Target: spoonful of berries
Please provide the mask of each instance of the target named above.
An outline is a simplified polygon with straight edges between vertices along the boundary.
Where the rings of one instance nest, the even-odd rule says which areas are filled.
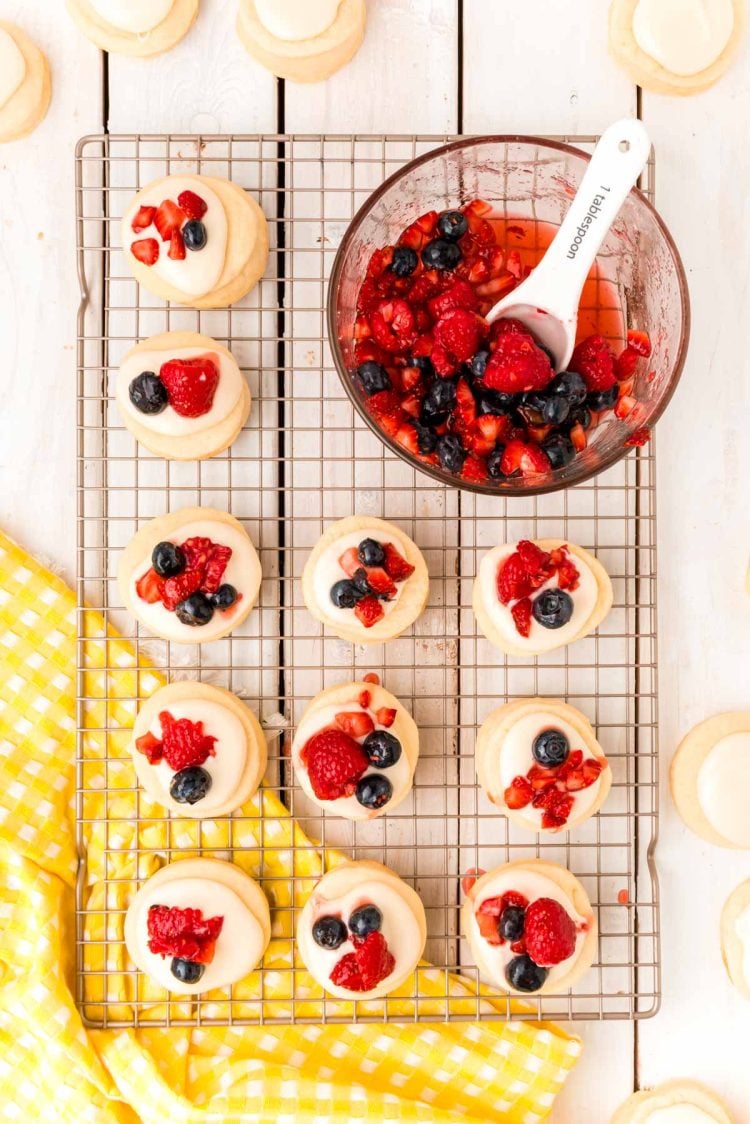
[[[640,120],[627,118],[613,124],[604,132],[595,148],[578,190],[555,237],[539,263],[522,283],[492,307],[486,318],[491,323],[502,318],[512,317],[523,322],[541,344],[551,351],[556,372],[565,370],[574,350],[580,297],[583,287],[603,240],[646,163],[652,145],[646,130]]]

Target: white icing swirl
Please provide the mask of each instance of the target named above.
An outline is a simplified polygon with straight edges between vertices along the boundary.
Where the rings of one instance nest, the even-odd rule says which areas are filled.
[[[116,394],[119,408],[140,425],[157,434],[173,437],[189,436],[208,429],[224,420],[236,405],[242,393],[242,375],[236,363],[223,354],[199,347],[190,347],[171,350],[141,350],[126,358],[117,375]],[[139,412],[129,399],[129,384],[142,372],[150,371],[158,375],[163,364],[174,359],[187,359],[208,355],[219,368],[219,379],[210,410],[198,417],[185,417],[179,414],[169,405],[159,414],[150,415]]]
[[[100,17],[111,26],[119,30],[138,35],[144,35],[156,28],[170,14],[175,0],[88,0]]]
[[[169,178],[145,189],[126,211],[122,224],[122,243],[130,248],[134,242],[154,237],[159,246],[159,257],[150,268],[164,282],[190,297],[197,298],[209,293],[216,287],[224,268],[227,248],[228,226],[224,207],[216,194],[205,182],[189,176],[170,176]],[[132,230],[132,221],[141,206],[158,207],[167,198],[177,204],[178,196],[188,190],[199,196],[208,207],[201,220],[206,228],[207,238],[206,245],[199,251],[185,250],[185,259],[173,259],[168,256],[170,242],[163,240],[154,224],[137,233]]]
[[[734,27],[734,10],[732,0],[639,0],[633,16],[633,35],[640,49],[673,74],[686,77],[700,73],[718,59],[730,40]]]
[[[315,38],[321,35],[331,27],[336,19],[341,0],[255,0],[255,7],[260,22],[271,35],[284,41],[297,42]]]
[[[365,539],[370,538],[380,543],[390,540],[384,538],[383,531],[371,528],[365,528],[360,531],[351,532],[332,543],[322,552],[316,563],[313,579],[315,600],[329,618],[352,626],[360,623],[353,610],[336,606],[331,599],[331,588],[335,583],[348,577],[339,563],[340,558],[349,548],[356,547]],[[396,592],[391,600],[380,602],[386,617],[392,612],[408,579],[396,584]],[[392,545],[403,555],[403,550],[395,538]],[[362,626],[364,632],[368,631]]]
[[[497,578],[501,565],[517,549],[517,544],[503,544],[488,552],[480,562],[479,579],[482,599],[485,609],[493,624],[502,637],[515,647],[526,650],[529,655],[546,652],[565,645],[577,635],[591,617],[598,600],[598,587],[596,578],[591,569],[578,555],[569,555],[579,574],[579,584],[576,590],[568,592],[573,602],[573,610],[570,620],[560,628],[550,629],[543,627],[532,617],[529,637],[523,637],[516,628],[511,612],[511,605],[503,605],[498,598]],[[545,590],[559,586],[555,575],[533,593],[532,600]]]
[[[25,58],[12,35],[5,28],[0,28],[0,109],[6,105],[24,82],[27,70]]]
[[[147,887],[139,899],[134,927],[141,962],[148,964],[148,973],[158,983],[167,988],[187,993],[196,993],[226,986],[245,977],[254,970],[263,955],[265,943],[263,929],[255,916],[236,893],[223,883],[202,878],[172,878],[155,886]],[[179,983],[171,973],[171,957],[152,953],[148,947],[148,913],[150,906],[156,904],[171,907],[200,909],[204,919],[223,916],[223,925],[215,946],[213,960],[206,966],[201,980],[192,985]]]
[[[738,847],[750,848],[750,816],[747,811],[750,806],[750,731],[739,731],[721,738],[709,752],[698,771],[697,784],[698,801],[707,819],[720,835]]]
[[[649,1113],[645,1120],[645,1124],[715,1124],[715,1117],[694,1105],[683,1103],[657,1109]]]

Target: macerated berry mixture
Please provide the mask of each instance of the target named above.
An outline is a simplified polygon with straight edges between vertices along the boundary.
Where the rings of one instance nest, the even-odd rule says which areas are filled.
[[[161,741],[149,732],[136,740],[136,748],[145,755],[150,764],[158,764],[163,758],[173,770],[178,771],[190,767],[203,765],[209,756],[215,756],[216,737],[204,733],[202,721],[194,722],[186,718],[176,719],[167,711],[162,711],[159,715],[162,732]]]
[[[208,208],[204,200],[194,192],[187,190],[180,194],[176,203],[167,197],[157,206],[142,205],[131,222],[131,228],[135,234],[143,233],[153,225],[160,238],[146,237],[132,241],[130,248],[135,258],[144,265],[151,267],[159,260],[161,250],[160,243],[169,243],[168,257],[174,260],[185,260],[187,250],[200,251],[207,245],[208,233],[202,220]]]
[[[370,712],[371,696],[367,690],[361,692],[358,701],[363,710],[339,711],[334,717],[334,725],[320,730],[306,742],[301,751],[301,760],[307,771],[312,789],[318,799],[329,800],[355,796],[359,804],[371,811],[379,810],[391,799],[393,792],[391,781],[381,772],[398,763],[402,753],[401,742],[389,731],[396,718],[395,708],[382,707]],[[377,772],[367,772],[371,768]]]
[[[505,976],[511,987],[518,991],[529,992],[539,991],[544,985],[550,968],[570,958],[575,952],[578,927],[562,905],[554,899],[541,897],[530,903],[526,897],[514,891],[508,891],[502,895],[481,901],[474,914],[481,936],[492,946],[509,945],[513,956],[505,966]]]
[[[555,579],[557,590],[562,591],[559,596],[565,599],[564,608],[572,614],[572,602],[567,591],[573,592],[578,588],[580,576],[565,544],[549,552],[542,551],[533,541],[521,540],[514,551],[499,566],[496,582],[499,601],[510,608],[516,631],[526,639],[530,634],[532,617],[544,627],[553,628],[560,627],[559,615],[561,606],[557,606],[552,616],[548,617],[540,607],[544,594],[535,599],[532,595],[551,579]]]
[[[645,332],[629,332],[625,349],[616,356],[604,335],[594,333],[579,341],[567,371],[555,374],[549,355],[519,320],[503,319],[489,326],[483,316],[530,272],[518,250],[500,246],[488,203],[477,199],[456,210],[423,214],[403,232],[396,244],[373,251],[358,296],[354,334],[355,376],[366,398],[366,407],[380,428],[416,458],[470,482],[543,476],[570,463],[587,445],[587,434],[603,414],[612,410],[618,418],[626,418],[636,405],[632,392],[637,362],[650,356],[650,342]],[[524,231],[506,224],[505,232]]]
[[[414,566],[409,563],[392,543],[368,538],[344,552],[338,560],[344,577],[334,583],[329,593],[332,604],[338,608],[351,609],[364,628],[370,628],[385,616],[382,603],[394,599],[398,592],[398,586],[414,573]]]
[[[378,931],[371,931],[363,938],[353,934],[351,938],[355,947],[353,952],[347,953],[338,961],[330,975],[330,980],[337,986],[356,992],[370,991],[391,974],[395,967],[395,958],[388,949],[387,943],[382,933]]]
[[[175,957],[195,963],[208,964],[213,958],[215,945],[223,925],[223,917],[204,918],[200,909],[169,907],[162,905],[154,905],[149,910],[147,921],[149,950],[154,954]]]
[[[232,548],[214,542],[206,537],[192,537],[180,545],[165,541],[157,544],[152,551],[152,565],[136,583],[136,594],[149,604],[161,602],[167,610],[174,611],[181,622],[191,626],[203,626],[212,619],[215,611],[226,612],[242,598],[234,586],[221,582],[232,555]]]

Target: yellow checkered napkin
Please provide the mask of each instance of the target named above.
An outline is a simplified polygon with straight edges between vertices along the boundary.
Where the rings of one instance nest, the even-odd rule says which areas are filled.
[[[240,1121],[281,1124],[300,1121],[504,1121],[527,1124],[543,1119],[580,1052],[580,1042],[551,1024],[521,1022],[445,1023],[444,976],[421,969],[417,1000],[412,979],[389,1012],[423,1020],[418,1024],[178,1026],[192,1012],[189,1002],[172,1004],[170,1029],[85,1031],[71,996],[74,936],[72,922],[76,858],[73,811],[75,736],[76,607],[71,590],[0,533],[0,926],[0,1099],[5,1119],[105,1124],[109,1122]],[[155,690],[163,681],[155,670],[136,664],[131,646],[106,631],[100,615],[83,614],[86,643],[85,695],[101,699],[86,712],[84,818],[107,815],[108,835],[91,825],[87,833],[87,1013],[95,1020],[106,997],[109,1016],[128,1019],[135,999],[157,1020],[164,1012],[164,993],[144,977],[125,970],[121,913],[137,883],[154,870],[167,847],[195,854],[197,824],[187,820],[161,821],[142,794],[135,796],[135,780],[126,747],[135,696]],[[203,822],[203,840],[213,847],[234,847],[235,860],[272,887],[273,939],[265,959],[264,997],[279,1017],[288,1016],[292,984],[291,905],[321,871],[326,859],[304,836],[269,789],[233,816],[231,839],[227,821]],[[233,990],[233,1015],[252,1019],[258,1008],[259,977],[257,972]],[[297,1012],[314,1017],[319,1010],[320,988],[299,969],[293,986]],[[451,978],[449,1005],[457,1011],[474,1009],[458,978]],[[226,1015],[227,994],[209,995],[207,1017]],[[109,901],[101,882],[108,861]],[[147,857],[136,867],[134,845]],[[291,882],[293,846],[296,880]]]

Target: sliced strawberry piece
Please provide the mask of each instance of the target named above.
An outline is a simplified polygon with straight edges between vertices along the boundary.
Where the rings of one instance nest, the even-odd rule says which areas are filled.
[[[184,260],[186,256],[186,251],[183,237],[179,229],[175,228],[172,233],[170,243],[170,247],[168,253],[169,258],[173,260]]]
[[[486,871],[481,868],[469,868],[461,879],[461,886],[463,894],[468,894],[477,881]]]
[[[475,915],[480,934],[490,945],[498,946],[502,943],[498,930],[498,918],[490,913],[484,912],[480,909]]]
[[[544,551],[531,540],[520,540],[517,545],[517,551],[524,568],[529,576],[538,580],[535,588],[550,576],[550,569],[551,555]]]
[[[398,591],[396,586],[390,577],[384,569],[379,567],[365,567],[368,584],[374,593],[390,601],[394,597],[395,597]]]
[[[179,230],[185,220],[185,215],[178,205],[169,199],[165,199],[158,207],[153,220],[161,237],[162,241],[170,241],[175,230]]]
[[[627,333],[627,346],[636,351],[639,356],[647,358],[652,354],[652,347],[649,335],[644,331],[631,329]]]
[[[422,379],[422,372],[420,368],[416,366],[408,366],[401,369],[400,373],[401,379],[401,388],[403,392],[407,393],[419,385]]]
[[[518,440],[511,440],[507,444],[501,460],[501,471],[508,477],[519,470],[523,476],[547,473],[550,469],[550,464],[548,458],[538,446]]]
[[[630,415],[637,403],[634,397],[627,395],[623,395],[618,400],[614,408],[615,416],[620,419],[624,419]]]
[[[514,332],[507,332],[499,337],[487,363],[484,376],[484,383],[487,388],[512,394],[544,389],[555,375],[549,358],[535,343],[529,336]]]
[[[162,760],[162,742],[148,731],[146,734],[136,739],[135,743],[137,750],[145,755],[149,763],[154,765]]]
[[[512,601],[528,596],[532,592],[534,587],[529,574],[519,554],[515,552],[508,556],[499,568],[497,576],[497,588],[499,600],[502,604],[507,605]]]
[[[158,260],[160,251],[159,244],[155,238],[147,238],[135,241],[130,245],[130,250],[136,260],[145,265],[152,266]]]
[[[456,386],[456,399],[453,414],[455,428],[460,432],[466,431],[476,419],[476,402],[470,387],[465,379],[460,378]]]
[[[486,414],[476,418],[464,436],[464,443],[470,450],[480,456],[487,456],[495,447],[498,442],[505,439],[511,427],[511,420],[505,415],[496,415]]]
[[[530,633],[532,616],[532,604],[530,599],[527,597],[516,602],[511,609],[511,614],[517,631],[523,637],[528,637]]]
[[[136,593],[142,600],[150,604],[154,604],[162,600],[164,581],[156,572],[152,567],[136,582]]]
[[[339,564],[348,577],[353,577],[357,570],[362,569],[362,564],[359,558],[357,547],[349,547],[339,558]]]
[[[383,390],[369,397],[366,402],[367,408],[382,429],[390,436],[395,436],[406,418],[398,393],[391,390]]]
[[[616,380],[614,365],[614,357],[606,339],[600,335],[591,335],[576,346],[569,364],[569,369],[579,373],[583,377],[589,392],[599,392],[607,390],[615,384]]]
[[[167,389],[170,405],[181,416],[191,418],[200,417],[210,411],[219,382],[220,372],[218,356],[210,354],[182,359],[172,359],[162,364],[159,375]]]
[[[369,715],[356,710],[355,712],[340,712],[335,715],[335,721],[337,726],[345,733],[354,739],[363,738],[373,731],[375,727],[373,722]]]
[[[584,787],[588,787],[594,784],[599,778],[603,769],[605,762],[598,759],[591,758],[584,761],[582,769],[585,783]]]
[[[579,452],[586,448],[587,442],[586,432],[582,425],[578,423],[571,428],[569,436],[573,445],[577,452]]]
[[[376,720],[379,726],[389,728],[392,726],[396,716],[396,709],[384,707],[378,709],[376,713]]]
[[[639,358],[638,352],[627,346],[615,360],[615,373],[617,380],[621,383],[632,378],[636,369]]]
[[[365,628],[371,627],[384,617],[384,612],[381,602],[373,595],[368,595],[358,601],[354,608],[355,615]]]
[[[530,784],[526,777],[518,776],[513,779],[510,786],[504,790],[504,799],[507,806],[512,809],[520,809],[526,807],[531,801],[533,796],[533,792]]]
[[[132,221],[131,227],[134,232],[138,233],[148,228],[153,222],[156,211],[156,206],[141,206]]]
[[[362,708],[366,710],[370,707],[371,700],[371,696],[369,691],[363,690],[360,694],[358,698],[359,703]]]
[[[402,427],[396,435],[396,440],[414,454],[419,456],[418,442],[416,431],[413,426],[409,427]],[[402,408],[405,414],[414,419],[419,417],[421,410],[421,398],[416,394],[406,396],[402,401]],[[412,432],[401,432],[406,428],[410,428]]]
[[[461,471],[462,478],[468,481],[478,482],[482,482],[488,479],[489,475],[485,461],[480,457],[472,453],[465,458]]]
[[[392,262],[393,254],[393,247],[388,246],[374,250],[370,258],[366,270],[366,276],[369,278],[376,278],[381,276],[388,268]]]
[[[208,209],[208,205],[201,197],[191,190],[185,190],[178,195],[178,203],[181,210],[187,219],[194,220],[198,220],[202,219]]]
[[[384,568],[389,577],[396,582],[401,582],[409,578],[414,571],[414,566],[409,563],[392,543],[383,543],[382,546],[386,556],[384,564]]]
[[[513,275],[509,271],[505,271],[498,276],[491,278],[485,282],[477,285],[476,291],[479,296],[486,299],[491,298],[496,301],[514,289],[517,283]]]
[[[418,455],[419,451],[417,432],[414,426],[409,423],[400,427],[395,436],[395,441],[413,455]],[[409,416],[418,416],[420,409],[420,404],[418,399],[416,399],[416,413],[412,414],[410,409],[406,409],[402,402],[402,407]]]

